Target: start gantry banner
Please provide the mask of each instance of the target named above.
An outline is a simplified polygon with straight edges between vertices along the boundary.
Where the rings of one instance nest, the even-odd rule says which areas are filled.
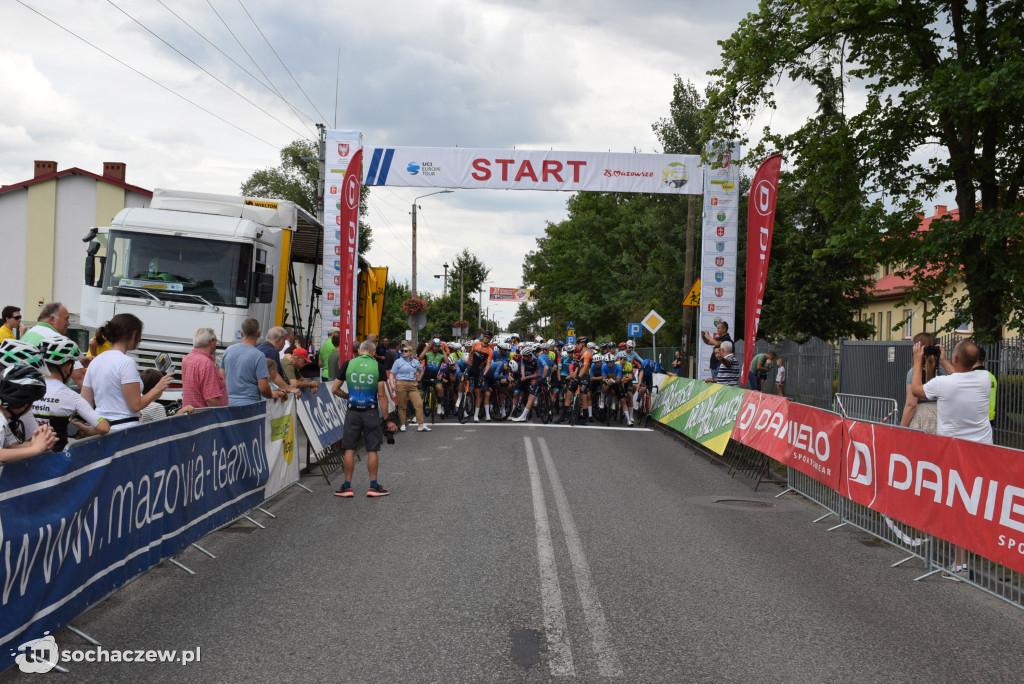
[[[659,154],[576,152],[533,150],[506,150],[475,148],[375,147],[366,149],[363,182],[367,185],[442,188],[630,192],[700,195],[703,191],[703,172],[700,155],[665,155]]]

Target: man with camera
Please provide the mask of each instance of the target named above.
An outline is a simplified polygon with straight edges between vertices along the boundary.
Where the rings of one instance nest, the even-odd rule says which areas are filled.
[[[988,444],[993,444],[992,428],[988,418],[991,381],[987,373],[972,373],[979,356],[979,346],[971,340],[962,340],[954,348],[952,365],[946,358],[941,345],[926,346],[917,341],[914,345],[913,368],[911,383],[911,392],[915,397],[937,401],[937,434]],[[938,356],[939,362],[949,374],[944,376],[937,376],[923,383],[922,370],[926,353]]]

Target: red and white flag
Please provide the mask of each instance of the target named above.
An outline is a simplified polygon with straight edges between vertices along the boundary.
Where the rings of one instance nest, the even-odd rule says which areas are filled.
[[[765,160],[758,169],[753,179],[749,196],[747,231],[748,237],[747,254],[744,340],[746,376],[752,362],[767,276],[775,216],[776,203],[782,155],[777,153]]]

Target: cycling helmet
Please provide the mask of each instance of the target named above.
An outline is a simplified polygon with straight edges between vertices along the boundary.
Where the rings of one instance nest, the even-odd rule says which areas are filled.
[[[587,349],[594,350],[598,348],[596,344],[592,342],[587,342],[586,345]]]
[[[56,336],[56,337],[44,339],[39,344],[39,351],[43,362],[48,364],[61,365],[74,361],[80,356],[80,350],[77,344],[70,339],[64,336]]]
[[[635,341],[631,340],[628,340],[625,344],[628,349],[632,349],[636,347]]]
[[[589,343],[589,339],[585,336],[580,336],[576,338],[577,344],[586,345]]]
[[[513,360],[508,362],[508,365],[511,373],[517,373],[519,369],[519,364],[515,361]]]
[[[519,340],[521,339],[519,335],[515,333],[512,333],[509,338],[510,339]]]
[[[493,332],[489,330],[484,330],[482,334],[483,339],[484,338],[493,338],[494,336]]]
[[[625,360],[626,358],[626,353],[621,351],[617,353],[616,352],[615,359],[618,360]]]
[[[432,339],[432,344],[436,346],[440,346],[441,344],[441,339],[436,337]]]
[[[546,342],[546,344],[549,348],[554,346],[555,344],[555,340],[553,339],[548,339]]]
[[[508,352],[511,348],[511,345],[507,343],[503,342],[497,345],[500,350]]]
[[[15,365],[3,371],[0,375],[0,406],[7,409],[19,408],[28,406],[44,397],[46,393],[46,385],[43,376],[36,368],[26,365]]]
[[[42,358],[38,348],[26,342],[11,338],[0,341],[0,367],[8,368],[20,365],[27,365],[40,370],[44,369]]]
[[[449,345],[450,350],[456,351],[460,351],[463,349],[463,345],[458,342],[454,342],[450,344]]]
[[[556,343],[556,346],[561,347],[562,347],[565,345],[564,341],[560,340],[559,339]]]
[[[627,344],[626,342],[621,342],[618,344],[618,348],[621,349],[626,349],[628,345]]]
[[[561,358],[566,358],[569,356],[569,352],[567,350],[563,350],[561,353]]]
[[[449,365],[456,365],[458,362],[458,357],[454,354],[450,354],[447,359]]]

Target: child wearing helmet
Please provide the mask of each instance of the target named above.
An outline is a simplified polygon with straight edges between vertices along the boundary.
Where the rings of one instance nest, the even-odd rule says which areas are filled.
[[[63,335],[42,340],[39,344],[40,355],[48,373],[45,379],[45,395],[33,403],[32,412],[38,424],[50,425],[58,439],[53,450],[61,451],[66,447],[69,437],[81,438],[98,434],[107,434],[110,428],[109,423],[81,396],[67,387],[66,382],[70,378],[74,364],[81,352],[75,342]]]
[[[46,387],[42,374],[36,369],[27,365],[21,364],[7,368],[0,373],[0,464],[12,462],[39,455],[53,448],[58,438],[48,425],[39,425],[30,412],[33,402],[44,396]]]

